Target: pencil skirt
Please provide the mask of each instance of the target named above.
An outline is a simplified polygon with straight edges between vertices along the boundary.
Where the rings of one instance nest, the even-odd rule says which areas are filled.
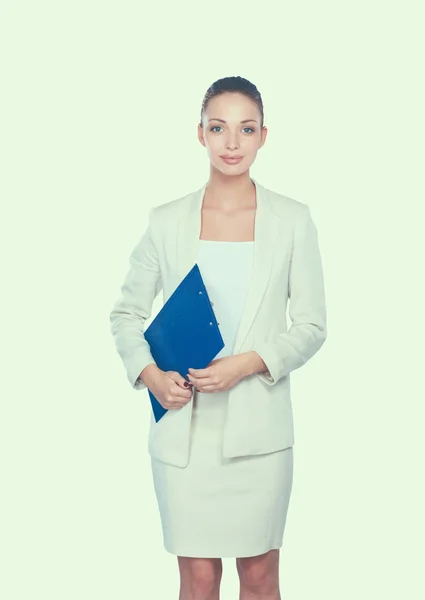
[[[222,443],[229,391],[212,393],[195,392],[190,435],[190,455],[188,465],[184,468],[171,465],[151,456],[151,463],[154,486],[160,517],[165,551],[180,556],[211,558],[242,557],[256,556],[281,547],[292,487],[293,477],[293,447],[266,454],[227,458],[222,457]]]

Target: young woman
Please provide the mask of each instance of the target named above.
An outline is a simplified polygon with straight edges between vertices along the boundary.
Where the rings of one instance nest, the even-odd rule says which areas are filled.
[[[177,556],[181,579],[180,600],[218,600],[223,557],[235,557],[241,586],[241,600],[266,599],[279,600],[279,556],[292,487],[294,434],[290,390],[290,372],[306,363],[321,347],[326,337],[326,314],[324,284],[317,232],[307,205],[266,188],[250,177],[249,170],[266,139],[261,97],[255,85],[238,76],[217,80],[205,93],[197,137],[209,154],[210,178],[199,190],[151,209],[148,226],[130,257],[131,266],[110,317],[116,347],[124,363],[130,383],[137,390],[148,388],[168,411],[157,424],[151,414],[149,441],[153,478],[159,508],[165,549]],[[152,303],[162,288],[165,302],[196,262],[199,267],[226,346],[205,369],[190,369],[186,377],[174,371],[164,372],[156,366],[143,333],[144,322],[150,317]],[[286,312],[288,300],[291,326],[287,329]]]

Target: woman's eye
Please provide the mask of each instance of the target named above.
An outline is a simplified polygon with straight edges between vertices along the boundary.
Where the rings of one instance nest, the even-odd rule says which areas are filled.
[[[220,126],[214,126],[210,128],[210,131],[212,131],[218,128],[222,129],[221,128]],[[248,129],[252,131],[250,132],[254,132],[254,129],[249,127],[245,127],[244,130]]]

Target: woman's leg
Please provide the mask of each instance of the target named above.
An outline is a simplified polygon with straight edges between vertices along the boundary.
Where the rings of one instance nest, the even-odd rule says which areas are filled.
[[[279,549],[273,549],[266,553],[258,556],[238,558],[236,559],[237,569],[240,581],[240,593],[239,600],[281,600],[279,585]]]
[[[180,573],[180,589],[179,600],[219,600],[220,588],[220,584],[223,570],[221,558],[201,558],[183,557],[177,556]]]

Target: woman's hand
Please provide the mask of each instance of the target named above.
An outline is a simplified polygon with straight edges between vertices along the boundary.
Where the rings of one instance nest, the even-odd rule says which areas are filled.
[[[198,391],[207,393],[223,391],[231,388],[247,375],[246,370],[246,362],[243,355],[237,354],[213,360],[205,369],[194,369],[190,368],[187,376],[189,380]]]
[[[158,367],[145,375],[144,381],[159,402],[165,409],[170,410],[180,409],[191,401],[192,397],[192,386],[178,372],[172,371],[162,371]]]

